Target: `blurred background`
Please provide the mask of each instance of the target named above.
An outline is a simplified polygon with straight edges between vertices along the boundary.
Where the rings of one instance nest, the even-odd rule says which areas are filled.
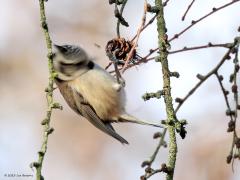
[[[0,13],[0,98],[0,179],[34,179],[35,173],[28,165],[37,159],[37,153],[40,149],[43,131],[40,123],[45,116],[46,109],[45,88],[48,82],[47,53],[44,36],[40,27],[38,1],[1,0]],[[145,173],[140,164],[150,157],[158,141],[152,139],[153,134],[159,130],[155,128],[131,124],[119,124],[115,126],[120,135],[129,141],[131,145],[125,146],[96,129],[84,119],[75,114],[67,105],[57,89],[53,98],[64,106],[63,111],[54,110],[51,125],[55,130],[49,138],[47,155],[44,161],[43,174],[46,180],[57,180],[130,180],[137,179]],[[175,179],[196,180],[236,180],[240,178],[239,162],[235,161],[233,174],[231,166],[226,164],[226,157],[229,153],[233,135],[226,132],[229,119],[225,115],[225,102],[216,79],[212,77],[200,87],[196,93],[184,104],[178,113],[178,119],[188,119],[187,136],[184,140],[178,137],[178,150]],[[78,44],[86,48],[88,52],[104,68],[108,63],[108,59],[105,54],[105,46],[108,41],[116,36],[116,20],[113,15],[114,7],[109,5],[107,1],[99,1],[49,0],[46,4],[47,20],[51,37],[56,44]],[[126,109],[131,114],[142,119],[157,122],[165,118],[165,107],[162,99],[144,102],[141,97],[146,92],[154,92],[162,88],[161,65],[154,62],[149,62],[127,71],[124,75],[126,81],[127,103]],[[173,41],[171,45],[173,50],[187,46],[201,45],[209,42],[218,43],[232,42],[234,37],[238,35],[237,29],[240,24],[240,3],[236,3],[201,22],[178,39]],[[206,74],[218,63],[226,50],[219,48],[215,48],[169,55],[170,70],[180,72],[180,79],[172,79],[173,98],[182,97],[198,82],[196,73]],[[191,23],[191,21],[204,15],[214,7],[218,7],[228,1],[222,0],[206,1],[196,1],[184,22],[180,20],[191,0],[180,1],[171,0],[165,10],[169,38]],[[135,1],[129,0],[124,11],[124,16],[130,25],[129,29],[122,26],[121,31],[123,37],[129,40],[135,35],[140,24],[143,11],[143,0]],[[157,39],[156,24],[154,23],[141,34],[138,46],[138,53],[143,56],[148,53],[149,49],[157,47]],[[221,69],[221,73],[225,76],[224,83],[225,87],[229,89],[228,75],[232,71],[233,65],[229,60]],[[167,158],[167,149],[161,149],[153,167],[158,168]],[[18,178],[4,177],[5,174],[28,174],[34,176],[26,178]],[[154,180],[166,178],[164,174],[157,174],[150,179]],[[147,19],[152,18],[149,13]],[[233,99],[229,100],[233,103]]]

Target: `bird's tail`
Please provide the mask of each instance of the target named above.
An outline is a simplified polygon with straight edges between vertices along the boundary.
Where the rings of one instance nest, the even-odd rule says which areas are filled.
[[[126,114],[123,114],[119,117],[118,122],[127,122],[139,124],[143,125],[147,125],[156,127],[160,128],[164,128],[162,125],[154,123],[144,121],[140,120],[135,117],[125,113]]]
[[[127,140],[126,140],[122,137],[116,132],[111,124],[112,123],[105,123],[106,129],[108,130],[104,130],[104,132],[111,136],[119,141],[123,144],[129,144]]]

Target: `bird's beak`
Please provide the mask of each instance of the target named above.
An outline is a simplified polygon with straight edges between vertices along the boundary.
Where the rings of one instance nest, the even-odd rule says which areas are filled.
[[[62,46],[54,44],[55,49],[62,53],[64,53],[68,50],[63,46]]]
[[[58,49],[62,46],[56,45],[58,44],[53,44],[53,47]]]

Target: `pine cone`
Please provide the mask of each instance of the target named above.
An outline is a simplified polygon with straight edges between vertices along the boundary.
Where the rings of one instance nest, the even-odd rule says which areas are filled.
[[[116,38],[109,41],[108,42],[106,46],[106,52],[110,52],[111,53],[118,59],[120,64],[122,63],[119,61],[126,61],[127,56],[129,52],[130,52],[133,45],[131,41],[127,41],[123,38]],[[137,59],[136,49],[134,49],[132,60]]]

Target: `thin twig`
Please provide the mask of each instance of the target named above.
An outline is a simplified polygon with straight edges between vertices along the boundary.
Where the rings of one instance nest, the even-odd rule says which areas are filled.
[[[155,160],[158,153],[161,147],[165,145],[165,141],[164,140],[166,135],[167,129],[168,128],[164,128],[163,133],[162,131],[161,136],[157,145],[154,151],[149,160],[145,161],[142,163],[142,167],[146,166],[145,165],[144,163],[146,163],[147,167],[148,168],[152,168],[152,165]],[[143,176],[147,179],[151,177],[153,175],[158,172],[162,172],[160,171],[156,171],[155,169],[155,171],[150,173],[146,172],[145,173]]]
[[[151,166],[153,162],[154,162],[157,155],[160,149],[160,147],[164,145],[165,143],[164,139],[167,131],[167,128],[164,128],[163,133],[162,131],[161,137],[157,146],[154,152],[150,158],[150,162],[149,160],[150,164],[150,166]]]
[[[162,169],[158,169],[156,170],[152,170],[152,172],[147,174],[145,177],[145,179],[148,179],[155,174],[162,172]]]
[[[190,47],[185,47],[181,49],[171,51],[167,52],[169,53],[169,55],[173,54],[187,51],[203,49],[208,48],[218,48],[216,47],[228,48],[233,44],[229,43],[222,43],[218,44],[208,43],[207,45],[203,45]],[[150,61],[154,60],[158,57],[157,56],[151,57],[149,59],[149,55],[148,55],[144,57],[133,64],[128,64],[128,65],[125,70],[126,70],[137,65],[138,65],[149,62]],[[121,67],[118,69],[120,70],[123,68]],[[115,71],[110,71],[110,73],[112,73]]]
[[[220,61],[207,75],[203,76],[201,76],[200,80],[188,93],[185,97],[181,99],[178,105],[175,110],[175,113],[177,113],[177,112],[186,100],[200,87],[202,83],[206,81],[209,77],[216,73],[218,70],[223,64],[230,56],[230,54],[236,44],[236,43],[235,41],[232,45],[231,49],[230,47],[229,49]]]
[[[232,169],[234,172],[234,168],[233,166],[235,157],[240,159],[240,149],[239,151],[240,143],[240,139],[238,136],[236,126],[238,114],[238,109],[239,111],[240,107],[238,99],[238,79],[237,75],[239,72],[239,67],[240,69],[239,62],[238,52],[239,50],[239,45],[240,44],[238,44],[235,50],[235,58],[233,59],[234,67],[233,72],[230,77],[230,83],[232,83],[232,87],[231,89],[234,96],[235,108],[233,111],[231,109],[229,103],[227,105],[228,109],[226,114],[230,116],[230,121],[228,124],[228,132],[233,132],[232,144],[231,146],[229,155],[227,157],[227,163],[233,162],[232,163]],[[240,43],[240,38],[236,40],[238,41],[238,43]]]
[[[192,21],[192,24],[188,26],[179,33],[174,35],[173,37],[169,39],[169,43],[180,36],[192,27],[204,19],[205,19],[216,12],[220,10],[225,8],[226,7],[231,5],[239,1],[240,1],[240,0],[235,0],[233,1],[232,1],[218,8],[213,8],[213,10],[207,14],[195,21]],[[149,57],[154,53],[159,50],[157,49],[159,48],[154,48],[156,49],[152,49],[144,58],[143,56],[143,59],[147,59]]]
[[[232,111],[230,105],[227,95],[229,93],[225,93],[227,92],[224,87],[222,82],[223,78],[218,74],[218,72],[215,73],[216,76],[222,91],[225,101],[227,107],[227,111],[231,112]],[[235,126],[233,130],[234,131],[233,136],[233,138],[230,150],[229,156],[233,157],[233,152],[235,144]],[[233,116],[230,112],[229,117],[230,115],[230,121],[234,123],[235,124],[233,120]],[[233,168],[233,162],[232,164],[232,170]],[[231,130],[229,128],[231,127],[228,127],[229,130],[227,131]],[[228,159],[227,162],[228,164]]]
[[[179,37],[188,30],[198,23],[204,19],[206,19],[206,18],[220,10],[225,8],[235,3],[240,1],[240,0],[234,0],[230,2],[221,6],[218,8],[212,8],[212,11],[207,14],[196,20],[193,20],[191,24],[191,25],[188,26],[179,33],[175,34],[172,38],[169,39],[169,42],[173,41],[173,40],[178,38]]]
[[[230,48],[228,47],[233,44],[230,43],[228,43],[216,44],[208,43],[207,45],[204,45],[192,47],[185,47],[181,49],[177,50],[169,51],[169,54],[173,54],[177,53],[182,52],[193,50],[203,49],[208,48],[217,47]]]
[[[144,12],[142,18],[141,24],[137,32],[136,40],[135,41],[130,51],[131,52],[129,52],[124,65],[122,70],[122,74],[125,70],[125,69],[129,63],[130,60],[133,56],[133,54],[138,43],[139,38],[143,28],[145,24],[146,18],[147,8],[147,4],[146,0],[145,0],[144,5]]]
[[[109,63],[105,68],[106,71],[112,64],[112,62],[109,62]]]
[[[124,0],[121,7],[120,12],[120,16],[121,18],[118,18],[116,30],[117,32],[117,37],[120,38],[121,37],[120,34],[120,23],[123,21],[125,21],[124,23],[121,23],[126,25],[124,26],[128,26],[127,22],[126,22],[123,18],[122,16],[123,12],[123,11],[128,0]],[[115,10],[119,8],[117,8],[117,3],[115,3]]]
[[[151,24],[153,23],[157,16],[157,14],[156,14],[147,22],[149,23],[147,23],[142,27],[141,32],[145,29]],[[134,41],[136,39],[137,35],[137,33],[132,39],[131,41]]]
[[[182,21],[184,21],[187,14],[195,1],[196,0],[192,0],[192,1],[189,5],[187,9],[182,17]]]
[[[112,64],[114,65],[114,69],[113,73],[114,71],[116,75],[117,82],[123,86],[124,88],[125,84],[125,81],[122,77],[120,72],[119,71],[117,64],[118,59],[116,58],[114,54],[116,53],[112,52],[114,53],[110,52],[106,52],[106,54],[108,57],[110,61],[110,62],[106,68],[105,69],[109,68]],[[110,73],[112,73],[111,71]]]
[[[167,6],[167,5],[170,0],[166,0],[163,4],[163,7]]]
[[[227,92],[223,85],[221,76],[219,75],[217,71],[215,73],[216,76],[218,81],[221,88],[221,90],[223,94],[227,108],[228,111],[231,111],[231,109],[229,101],[227,96]],[[230,115],[230,119],[233,120],[233,117],[231,113]]]
[[[233,141],[235,144],[235,149],[239,149],[238,150],[236,154],[238,157],[239,159],[240,157],[240,152],[239,150],[240,142],[236,142],[236,141],[240,140],[238,136],[236,126],[238,115],[239,106],[238,93],[239,90],[238,81],[239,83],[237,74],[239,73],[239,58],[238,54],[239,50],[239,44],[238,45],[236,49],[235,58],[233,61],[234,65],[234,72],[233,74],[234,78],[232,87],[232,91],[234,96],[235,105],[234,118],[234,123],[235,125],[233,133]],[[239,42],[240,44],[240,39],[238,39],[238,44]],[[233,160],[232,162],[232,168],[233,166]],[[238,65],[238,69],[237,71],[237,67]],[[234,154],[233,155],[234,157]]]

